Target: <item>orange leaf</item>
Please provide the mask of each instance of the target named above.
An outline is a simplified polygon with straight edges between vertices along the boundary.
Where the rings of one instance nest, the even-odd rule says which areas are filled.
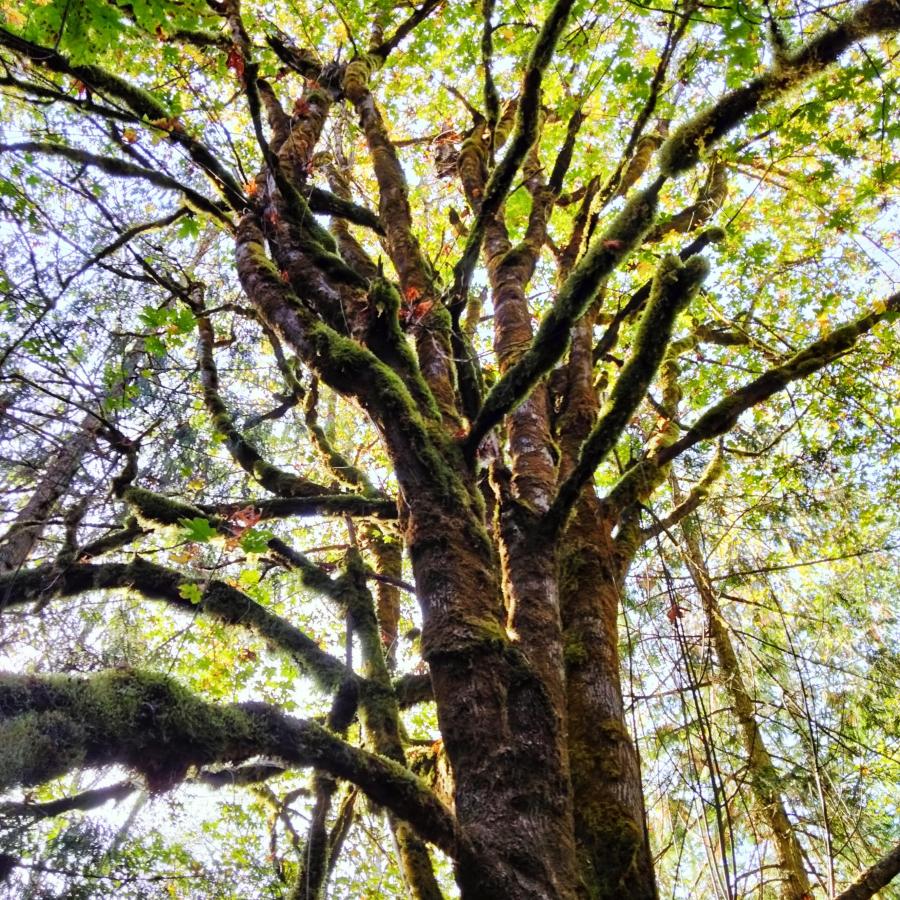
[[[416,301],[420,297],[422,293],[420,289],[416,287],[411,285],[405,289],[404,293],[405,299],[411,302]]]
[[[425,317],[432,308],[434,304],[434,301],[423,301],[423,302],[416,304],[413,309],[413,314],[417,321]]]
[[[229,52],[226,59],[226,64],[228,68],[232,69],[239,78],[243,77],[245,66],[245,62],[239,47],[233,46]]]

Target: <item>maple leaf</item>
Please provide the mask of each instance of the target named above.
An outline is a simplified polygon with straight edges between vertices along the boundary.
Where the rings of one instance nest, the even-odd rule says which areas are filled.
[[[301,117],[309,115],[311,108],[307,100],[301,97],[296,100],[293,107],[293,115],[296,117]]]
[[[407,301],[413,302],[419,299],[423,292],[417,287],[411,285],[405,289],[404,296]]]
[[[673,602],[667,612],[667,617],[670,623],[675,624],[676,620],[683,617],[683,611],[679,605]]]
[[[252,506],[248,506],[238,510],[231,515],[231,521],[241,526],[245,529],[254,526],[260,521],[262,517],[261,513]]]
[[[233,46],[229,51],[226,60],[226,64],[227,68],[232,69],[239,78],[243,78],[245,67],[245,62],[242,54],[240,50],[237,46]]]
[[[130,144],[136,143],[138,139],[138,134],[136,130],[132,128],[125,128],[122,133],[122,138],[123,142]]]
[[[253,198],[258,195],[258,183],[254,180],[250,180],[243,185],[243,188],[248,197]]]

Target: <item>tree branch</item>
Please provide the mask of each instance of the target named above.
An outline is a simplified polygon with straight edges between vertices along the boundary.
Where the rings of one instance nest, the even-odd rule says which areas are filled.
[[[868,900],[889,883],[900,873],[900,842],[895,847],[861,875],[854,884],[836,896],[835,900]]]
[[[181,781],[191,766],[241,762],[261,754],[297,767],[311,766],[357,784],[370,798],[410,824],[425,838],[455,857],[461,843],[454,817],[420,780],[399,764],[346,744],[315,723],[290,717],[263,703],[219,705],[204,702],[168,677],[156,673],[116,670],[85,679],[57,675],[42,676],[0,675],[0,790],[16,784],[35,785],[77,769],[120,764],[142,773],[151,790],[164,790]]]
[[[759,404],[791,383],[819,371],[852,348],[860,336],[866,333],[883,320],[900,311],[900,291],[890,297],[871,312],[837,329],[792,357],[785,363],[766,372],[715,405],[700,417],[681,438],[655,455],[654,462],[659,465],[665,464],[699,442],[717,437],[731,429],[743,412]]]
[[[655,276],[647,308],[642,318],[631,354],[611,391],[609,399],[599,414],[598,421],[582,446],[579,457],[572,471],[560,487],[556,497],[546,515],[542,527],[551,535],[557,535],[566,523],[568,516],[582,489],[614,446],[635,410],[642,401],[667,349],[677,316],[696,293],[709,271],[709,264],[701,257],[693,257],[684,265],[677,256],[671,255],[664,258]]]
[[[77,564],[61,569],[54,565],[45,565],[0,577],[0,609],[8,609],[36,602],[43,604],[53,597],[70,597],[94,590],[129,588],[137,591],[148,599],[162,601],[173,608],[192,614],[199,611],[223,623],[248,628],[293,660],[301,670],[326,690],[336,690],[346,681],[353,681],[357,678],[343,663],[321,649],[315,641],[289,622],[274,614],[242,592],[219,580],[198,580],[137,557],[129,563]],[[184,596],[187,586],[195,586],[201,597],[198,604]]]
[[[659,448],[651,455],[645,457],[628,469],[604,499],[613,507],[620,509],[627,507],[647,491],[648,486],[658,485],[662,468],[686,450],[705,440],[710,440],[724,434],[734,426],[742,413],[764,401],[793,382],[819,371],[852,348],[860,336],[866,333],[880,322],[900,311],[900,292],[877,304],[876,309],[862,317],[837,329],[792,357],[785,363],[768,371],[713,406],[677,440]]]
[[[98,93],[113,97],[134,113],[137,121],[156,122],[174,122],[171,111],[148,92],[94,65],[74,65],[62,54],[53,49],[34,44],[0,27],[0,45],[50,71],[71,76]],[[165,129],[172,142],[184,147],[193,161],[206,173],[219,189],[232,209],[239,212],[247,203],[239,184],[221,165],[209,148],[183,131],[175,129]]]
[[[573,0],[557,0],[546,19],[532,49],[523,80],[522,89],[517,107],[515,130],[509,148],[490,176],[481,199],[476,218],[470,230],[462,256],[455,268],[451,304],[461,303],[468,291],[473,271],[479,255],[487,224],[497,213],[506,198],[516,173],[538,134],[541,107],[540,103],[543,75],[552,58],[559,37],[573,7]]]
[[[164,189],[179,192],[193,211],[211,217],[231,231],[234,224],[218,204],[183,183],[161,172],[148,169],[120,159],[102,156],[69,146],[44,142],[27,141],[13,144],[0,144],[0,153],[6,152],[37,153],[64,158],[74,163],[99,169],[109,176],[117,178],[137,178]]]

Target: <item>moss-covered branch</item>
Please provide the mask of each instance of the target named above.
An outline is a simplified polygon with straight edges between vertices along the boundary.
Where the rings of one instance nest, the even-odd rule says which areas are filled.
[[[671,232],[688,233],[701,227],[722,207],[728,195],[727,170],[725,164],[719,159],[714,159],[710,167],[707,178],[698,193],[696,200],[673,215],[660,221],[644,238],[645,243],[657,242]]]
[[[593,353],[594,362],[598,362],[617,345],[620,326],[638,314],[644,307],[650,295],[652,279],[646,282],[633,293],[625,305],[618,310],[595,345]],[[679,257],[683,262],[699,253],[711,244],[721,242],[725,237],[724,229],[711,227],[700,234],[679,252]]]
[[[867,0],[848,18],[826,30],[793,53],[784,55],[773,67],[747,84],[724,95],[714,104],[680,126],[659,150],[659,166],[663,175],[672,176],[693,167],[705,151],[759,108],[792,88],[817,75],[834,62],[853,44],[869,36],[900,29],[900,2],[896,0]]]
[[[171,679],[156,673],[118,670],[85,679],[63,676],[28,676],[8,674],[0,675],[0,789],[41,783],[78,769],[119,764],[143,774],[152,790],[163,790],[181,781],[191,768],[218,763],[237,763],[258,756],[267,756],[297,767],[311,766],[355,783],[375,801],[409,823],[425,838],[455,857],[458,849],[457,827],[453,816],[422,782],[399,764],[346,744],[315,723],[286,716],[261,702],[219,706],[205,702]]]
[[[480,251],[487,223],[497,214],[506,198],[516,174],[530,148],[537,138],[540,124],[542,84],[544,73],[552,58],[560,35],[570,14],[573,4],[572,0],[557,0],[551,9],[534,43],[526,69],[516,113],[515,127],[509,148],[490,176],[479,203],[475,222],[471,226],[463,253],[455,268],[453,294],[457,302],[466,295]]]
[[[327,516],[350,516],[369,517],[385,520],[394,520],[398,516],[396,501],[392,499],[375,499],[353,494],[326,494],[319,496],[288,498],[256,499],[216,504],[198,504],[197,508],[206,516],[213,515],[228,518],[236,512],[252,505],[260,515],[262,520],[267,520],[294,517]]]
[[[264,459],[257,449],[237,428],[221,396],[217,369],[214,357],[214,333],[211,321],[205,314],[197,313],[200,356],[200,370],[204,401],[216,431],[224,438],[227,447],[235,461],[263,487],[275,494],[284,497],[304,497],[322,495],[328,492],[326,488],[305,478],[280,469]]]
[[[162,601],[171,607],[192,614],[198,611],[221,623],[248,628],[265,640],[277,651],[288,655],[303,672],[311,677],[325,690],[334,690],[355,677],[343,663],[321,649],[315,641],[300,630],[232,586],[215,579],[204,581],[185,577],[177,572],[138,557],[128,563],[76,564],[62,569],[53,565],[46,565],[0,577],[0,595],[5,598],[4,608],[9,609],[33,603],[43,604],[55,597],[72,597],[92,590],[133,589],[148,599]],[[188,587],[194,587],[200,595],[199,603],[192,603]]]
[[[174,123],[175,119],[171,110],[150,93],[120,77],[95,65],[74,65],[61,53],[54,49],[35,44],[0,27],[0,46],[6,47],[18,56],[46,70],[70,76],[100,95],[113,98],[133,113],[135,122]],[[206,174],[219,190],[231,209],[238,212],[246,205],[246,199],[237,181],[222,165],[210,149],[182,129],[166,128],[168,139],[174,143],[185,148],[191,158]]]
[[[377,214],[369,209],[321,188],[310,185],[305,192],[311,211],[327,214],[368,228],[380,235],[385,235],[385,230]]]
[[[444,436],[425,420],[407,385],[392,369],[369,350],[320,321],[284,282],[264,251],[262,231],[256,218],[248,214],[239,223],[236,247],[238,273],[245,291],[260,313],[327,385],[342,394],[356,397],[382,430],[396,464],[398,477],[405,491],[426,491],[431,495],[466,497],[465,490],[444,457]]]
[[[640,541],[645,542],[667,531],[693,513],[705,502],[713,485],[721,476],[724,470],[723,460],[721,451],[716,453],[702,474],[701,477],[684,498],[680,500],[670,513],[646,528],[640,529],[638,536]]]
[[[783,364],[767,371],[751,382],[720,401],[700,417],[696,423],[679,439],[669,446],[662,448],[654,457],[655,464],[664,464],[699,442],[720,436],[732,428],[742,413],[764,401],[793,382],[806,377],[822,369],[854,346],[860,336],[868,332],[880,322],[900,312],[900,293],[896,293],[883,302],[879,302],[872,311],[856,320],[838,328],[793,356]]]
[[[145,168],[134,163],[112,157],[102,156],[62,144],[32,141],[27,141],[11,144],[0,144],[0,152],[36,153],[63,158],[79,165],[94,167],[112,177],[141,179],[155,186],[180,193],[189,207],[197,213],[208,216],[229,229],[233,228],[233,224],[220,205],[174,178],[158,171]]]
[[[592,301],[600,284],[628,255],[638,244],[653,220],[656,212],[658,195],[663,183],[661,177],[630,201],[616,217],[603,235],[595,240],[562,286],[553,306],[543,319],[529,348],[503,376],[486,397],[482,409],[464,441],[464,450],[471,459],[485,435],[513,408],[524,399],[532,388],[566,352],[572,328]]]
[[[545,526],[551,534],[557,534],[564,525],[581,490],[614,446],[634,412],[642,401],[668,347],[676,317],[698,290],[709,270],[708,263],[701,257],[693,257],[684,265],[676,255],[664,257],[656,274],[647,307],[639,326],[632,352],[610,393],[609,399],[599,414],[598,420],[581,449],[580,456],[570,474],[560,487],[556,498],[545,516]]]
[[[342,482],[353,487],[360,488],[365,497],[384,497],[380,491],[373,485],[364,471],[355,465],[335,447],[318,420],[318,382],[314,380],[306,396],[304,407],[304,420],[313,443],[329,471]]]

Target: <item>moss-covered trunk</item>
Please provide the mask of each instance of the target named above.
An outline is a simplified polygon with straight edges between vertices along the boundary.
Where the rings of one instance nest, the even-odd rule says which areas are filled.
[[[464,900],[479,898],[572,898],[576,897],[569,783],[560,724],[561,716],[539,672],[505,630],[505,614],[494,551],[484,529],[475,518],[435,505],[415,503],[411,510],[407,537],[424,614],[423,653],[429,662],[442,736],[455,776],[455,807],[461,830],[470,843],[456,870]]]

